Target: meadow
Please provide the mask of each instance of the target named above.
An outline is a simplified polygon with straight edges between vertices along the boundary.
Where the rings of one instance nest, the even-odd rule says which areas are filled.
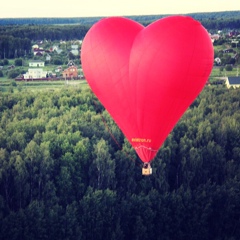
[[[7,77],[4,77],[0,78],[0,92],[6,92],[10,91],[11,92],[28,90],[35,91],[52,90],[56,89],[69,88],[75,88],[75,89],[79,88],[83,89],[88,88],[88,85],[86,80],[85,79],[81,80],[69,80],[47,81],[16,81],[12,79],[8,79]],[[212,72],[209,80],[210,82],[216,80],[219,76],[219,78],[229,76],[238,76],[239,74],[239,69],[235,67],[232,71],[226,71],[226,70],[219,67],[213,67]]]
[[[11,92],[28,90],[35,91],[42,91],[59,89],[66,88],[75,88],[75,89],[79,88],[84,89],[88,87],[86,80],[75,80],[67,81],[69,80],[49,81],[19,81],[11,80],[6,78],[1,80],[0,81],[0,92],[6,92],[10,91]]]

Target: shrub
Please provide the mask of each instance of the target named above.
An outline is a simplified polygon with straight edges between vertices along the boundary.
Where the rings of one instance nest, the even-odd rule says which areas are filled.
[[[4,59],[3,61],[3,65],[8,65],[9,63],[8,59]]]
[[[62,65],[63,63],[63,61],[62,60],[57,58],[58,59],[54,59],[53,62],[55,65]]]
[[[15,65],[18,66],[22,66],[23,62],[24,61],[20,58],[16,59],[15,60]]]
[[[16,85],[18,84],[14,81],[10,84],[14,87],[18,86]]]
[[[8,74],[8,78],[13,79],[17,77],[20,73],[21,72],[17,69],[15,70],[11,70]]]
[[[233,69],[232,65],[228,64],[227,63],[226,68],[225,66],[226,71],[232,71]]]

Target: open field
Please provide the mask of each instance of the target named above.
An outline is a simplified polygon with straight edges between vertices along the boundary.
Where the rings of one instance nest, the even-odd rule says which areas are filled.
[[[81,80],[61,81],[42,81],[16,82],[15,80],[3,79],[1,80],[0,81],[0,92],[13,91],[20,91],[29,90],[34,91],[49,90],[53,90],[58,89],[71,87],[72,88],[87,88],[88,86],[86,80]]]
[[[239,75],[240,71],[239,73],[240,69],[235,67],[234,67],[232,71],[221,70],[221,67],[214,67],[212,70],[210,78],[211,77],[226,77],[237,76],[237,74]]]
[[[65,81],[67,80],[53,81],[17,81],[9,79],[6,77],[2,77],[4,78],[0,78],[0,92],[15,91],[29,90],[33,91],[50,90],[65,88],[69,87],[76,88],[84,88],[88,87],[86,80],[71,80]],[[222,77],[231,76],[235,76],[239,75],[239,74],[240,69],[235,68],[234,67],[232,71],[227,71],[223,70],[222,71],[220,67],[214,67],[211,74],[210,79],[211,81],[211,78]]]

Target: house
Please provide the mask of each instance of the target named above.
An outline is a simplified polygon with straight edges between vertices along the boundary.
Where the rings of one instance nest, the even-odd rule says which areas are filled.
[[[72,49],[70,52],[75,56],[77,56],[79,53],[80,52],[76,49]]]
[[[14,65],[10,65],[9,67],[8,65],[8,69],[14,69],[16,67]]]
[[[79,53],[79,49],[78,51],[79,46],[77,45],[71,45],[71,51],[70,51],[73,55],[77,56]]]
[[[218,57],[217,56],[214,60],[214,61],[217,65],[221,65],[221,59]]]
[[[35,56],[43,56],[43,52],[39,51],[39,52],[34,53]]]
[[[56,45],[53,45],[53,47],[49,49],[51,49],[51,51],[56,51],[60,48]]]
[[[231,30],[228,34],[229,37],[233,37],[238,35],[240,33],[238,31],[234,30],[232,32]]]
[[[70,66],[74,66],[76,64],[72,61],[74,60],[69,60],[67,65]]]
[[[59,49],[55,51],[58,53],[56,54],[60,54],[63,50],[62,49]]]
[[[44,44],[43,43],[43,40],[39,40],[36,42],[40,45]]]
[[[58,66],[55,70],[55,72],[61,72],[62,71],[62,67],[60,66]]]
[[[37,79],[46,78],[48,74],[48,72],[47,71],[43,71],[43,69],[39,68],[29,68],[27,73],[23,74],[24,79]]]
[[[240,77],[239,76],[237,77],[227,77],[226,83],[227,87],[228,88],[232,88],[230,87],[236,88],[240,87]]]
[[[66,69],[62,72],[63,78],[73,78],[78,77],[78,70],[76,66],[70,66],[70,67]]]
[[[53,46],[54,47],[50,48],[50,52],[52,52],[56,51],[58,55],[59,54],[63,51],[63,50],[58,47],[57,45],[53,45]]]
[[[71,45],[71,49],[78,50],[78,45]]]
[[[33,50],[33,54],[38,56],[42,56],[45,52],[46,51],[41,48],[34,48]]]
[[[40,47],[36,44],[32,46],[32,49],[38,49]]]
[[[215,40],[219,40],[220,36],[219,34],[213,34],[211,35],[210,36],[210,37],[213,43]]]
[[[225,49],[221,52],[226,53],[233,53],[235,51],[231,48],[227,48],[229,49]]]
[[[29,62],[29,67],[44,67],[45,63],[44,61],[38,60],[32,60],[30,61]]]
[[[46,61],[50,61],[51,59],[51,57],[48,53],[46,56]]]

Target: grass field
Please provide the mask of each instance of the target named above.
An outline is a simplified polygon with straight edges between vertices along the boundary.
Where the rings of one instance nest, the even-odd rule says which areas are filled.
[[[220,67],[215,67],[212,69],[211,76],[212,77],[226,77],[237,76],[237,73],[239,77],[240,69],[235,68],[234,67],[232,71],[228,71],[224,70],[222,72]]]
[[[79,88],[83,89],[84,88],[88,88],[88,84],[87,84],[86,80],[81,80],[61,81],[37,81],[21,82],[17,82],[14,80],[4,79],[0,79],[0,92],[15,91],[22,91],[26,90],[37,91],[45,90],[44,91],[48,90],[52,90],[64,88]]]
[[[63,80],[59,81],[31,81],[27,82],[23,81],[17,81],[8,79],[3,77],[4,78],[0,78],[0,92],[15,91],[29,90],[34,91],[49,90],[51,91],[55,89],[68,88],[81,88],[81,89],[89,87],[86,81],[87,80],[71,80],[67,81]],[[226,70],[221,71],[220,67],[214,67],[212,71],[210,78],[222,77],[231,76],[235,76],[239,75],[240,71],[240,69],[235,68],[234,67],[232,71],[224,71]]]

